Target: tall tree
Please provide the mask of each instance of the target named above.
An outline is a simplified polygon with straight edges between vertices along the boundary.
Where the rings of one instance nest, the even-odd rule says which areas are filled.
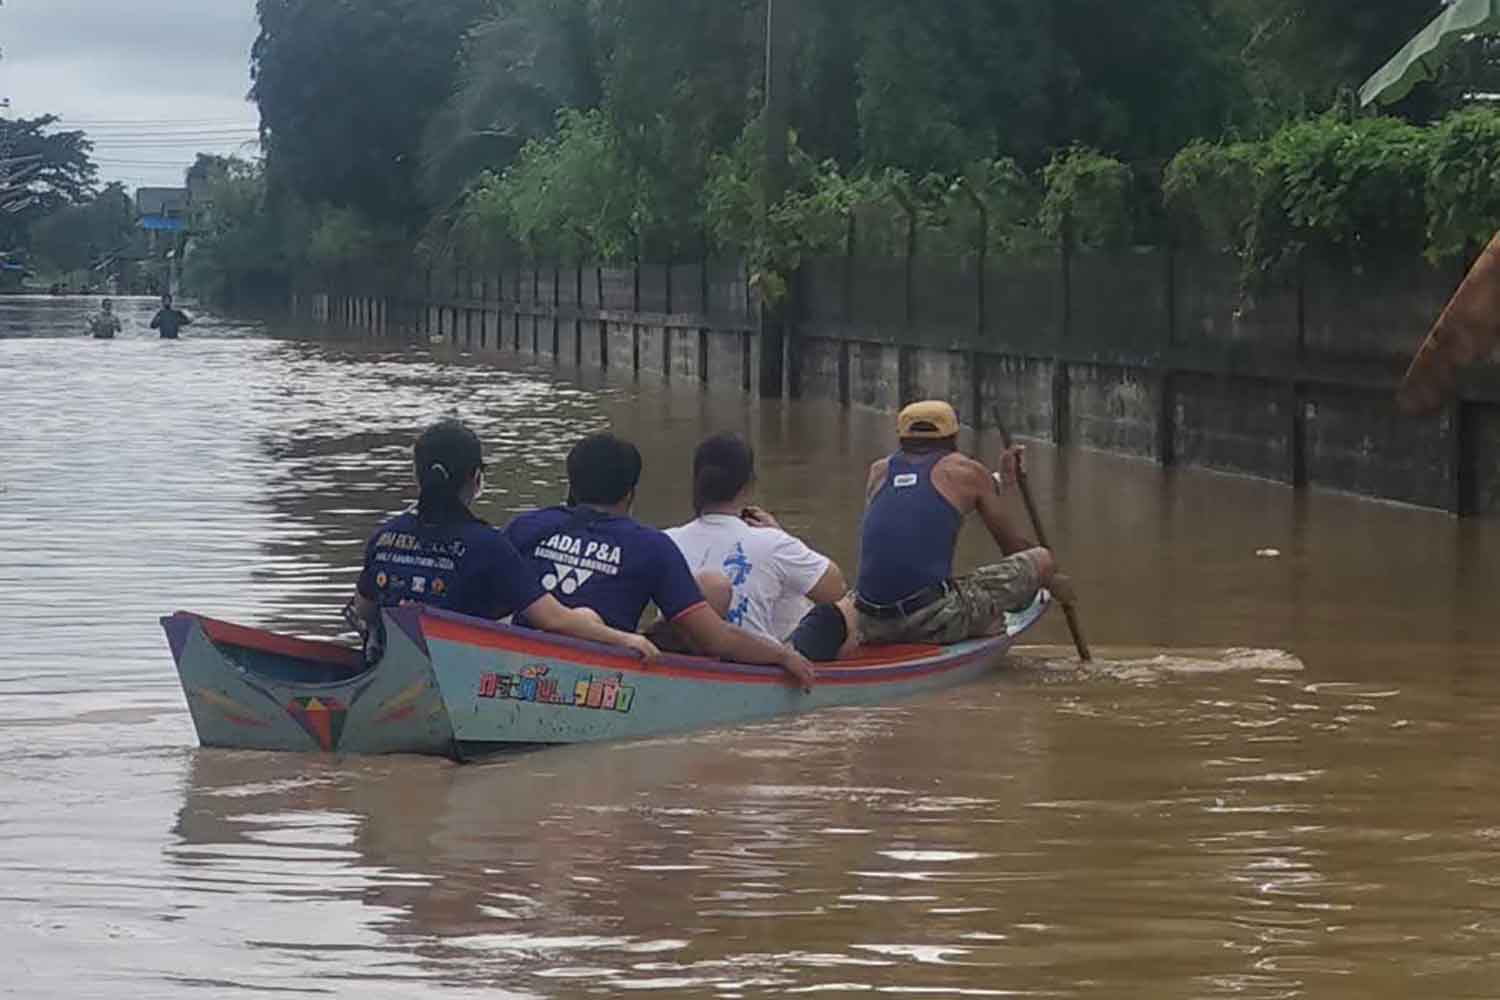
[[[603,97],[603,84],[599,74],[601,55],[594,22],[590,15],[591,0],[502,0],[495,13],[475,26],[466,41],[456,91],[429,123],[424,144],[423,184],[428,196],[440,204],[452,200],[481,169],[502,169],[513,161],[527,141],[552,133],[560,109],[597,107]]]
[[[30,242],[38,262],[59,272],[81,271],[105,265],[114,258],[129,253],[138,237],[133,201],[121,183],[111,183],[88,202],[65,205],[33,223]]]
[[[604,61],[604,109],[617,134],[622,156],[641,179],[636,229],[653,253],[667,253],[677,245],[695,245],[699,237],[703,186],[712,155],[730,146],[758,109],[757,94],[764,71],[764,0],[595,0]]]
[[[252,98],[259,104],[271,182],[308,201],[353,208],[375,221],[415,228],[426,208],[417,184],[421,139],[430,119],[451,93],[464,33],[489,7],[489,0],[258,0],[260,32],[252,51]]]
[[[48,115],[35,118],[0,119],[0,149],[9,157],[28,158],[23,166],[18,166],[18,187],[23,190],[12,195],[13,209],[0,214],[0,250],[25,248],[33,223],[67,206],[80,204],[93,198],[98,169],[91,158],[92,144],[82,131],[53,131],[58,118]]]

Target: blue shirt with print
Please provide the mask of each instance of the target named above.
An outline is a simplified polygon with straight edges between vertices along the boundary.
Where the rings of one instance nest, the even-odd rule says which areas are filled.
[[[558,600],[569,607],[587,607],[598,613],[608,625],[623,631],[636,631],[646,606],[653,602],[668,621],[674,619],[704,603],[702,593],[680,550],[664,532],[628,517],[611,515],[588,508],[554,507],[523,514],[506,527],[507,538],[532,566],[535,580]]]
[[[477,617],[497,619],[525,610],[545,594],[530,567],[500,531],[476,517],[442,524],[423,523],[415,511],[408,511],[389,520],[374,533],[366,547],[364,566],[357,588],[361,596],[388,607],[409,600]]]

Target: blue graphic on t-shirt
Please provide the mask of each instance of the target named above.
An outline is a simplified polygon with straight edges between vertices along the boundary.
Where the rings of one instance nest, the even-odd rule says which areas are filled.
[[[731,607],[726,615],[726,622],[736,626],[742,626],[747,618],[750,610],[750,603],[748,597],[742,597],[735,605]]]
[[[748,581],[754,566],[749,560],[743,548],[742,544],[737,542],[734,551],[726,557],[723,563],[723,569],[734,587],[742,586]]]

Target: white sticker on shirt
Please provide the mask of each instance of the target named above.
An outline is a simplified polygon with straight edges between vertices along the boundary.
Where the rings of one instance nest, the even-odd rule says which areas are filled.
[[[894,477],[893,482],[894,488],[903,488],[917,485],[918,481],[918,476],[912,472],[905,474],[900,474]]]
[[[618,576],[623,554],[620,546],[596,540],[585,540],[565,533],[557,533],[538,545],[534,551],[535,557],[551,562],[554,571],[544,575],[541,582],[547,592],[561,591],[564,595],[574,595],[593,575]]]

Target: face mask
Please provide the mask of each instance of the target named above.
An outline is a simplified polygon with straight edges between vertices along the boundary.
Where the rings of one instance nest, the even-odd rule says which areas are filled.
[[[482,471],[478,478],[474,494],[470,502],[476,502],[484,496],[485,492],[485,481]]]

